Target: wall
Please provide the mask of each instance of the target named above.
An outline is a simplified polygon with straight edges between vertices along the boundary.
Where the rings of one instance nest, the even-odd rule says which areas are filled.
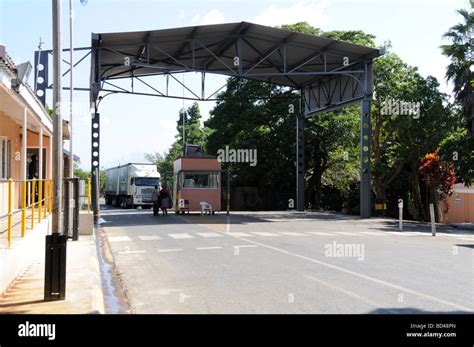
[[[0,112],[0,136],[5,136],[10,140],[11,146],[11,155],[10,160],[11,168],[10,170],[11,178],[17,180],[21,179],[21,158],[19,157],[15,158],[15,153],[21,153],[22,140],[21,135],[22,131],[22,127],[2,112]],[[6,214],[8,210],[8,182],[0,182],[0,215]],[[43,147],[46,148],[46,158],[42,158],[46,161],[46,178],[51,177],[49,161],[50,142],[49,137],[43,135]],[[27,148],[38,148],[39,144],[39,134],[29,130],[27,132]],[[20,195],[20,183],[15,182],[14,186],[13,203],[13,208],[20,208],[21,204]]]
[[[460,185],[456,185],[454,192],[448,199],[449,208],[448,212],[445,216],[445,223],[474,223],[474,188],[469,189]]]

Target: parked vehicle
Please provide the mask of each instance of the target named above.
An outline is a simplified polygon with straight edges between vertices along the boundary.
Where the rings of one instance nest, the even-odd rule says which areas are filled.
[[[106,205],[112,205],[116,207],[122,207],[133,208],[138,206],[149,207],[153,206],[152,198],[152,194],[155,187],[160,185],[160,176],[155,164],[128,163],[127,164],[111,168],[106,170],[106,176],[105,189],[104,193]]]

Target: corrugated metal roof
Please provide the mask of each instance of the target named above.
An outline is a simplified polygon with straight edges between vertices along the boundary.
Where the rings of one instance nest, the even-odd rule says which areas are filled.
[[[150,31],[107,33],[98,34],[100,44],[101,77],[107,79],[151,75],[161,73],[182,71],[184,67],[199,71],[228,75],[232,75],[230,69],[234,69],[234,59],[238,54],[239,47],[238,38],[243,38],[241,43],[243,70],[246,71],[284,42],[286,54],[284,58],[281,49],[257,66],[247,78],[272,82],[293,87],[301,87],[315,82],[315,75],[295,75],[290,78],[283,76],[274,76],[270,74],[281,74],[284,59],[289,71],[318,54],[325,52],[326,62],[318,58],[299,68],[297,72],[325,72],[324,68],[341,67],[342,56],[352,61],[370,60],[382,54],[376,49],[322,37],[292,32],[286,30],[244,22],[223,24],[196,26]],[[124,56],[133,57],[141,66],[124,66]],[[194,55],[192,47],[194,43]]]
[[[7,54],[5,46],[0,44],[0,63],[2,63],[2,66],[9,69],[12,72],[16,74],[16,66],[11,57]]]

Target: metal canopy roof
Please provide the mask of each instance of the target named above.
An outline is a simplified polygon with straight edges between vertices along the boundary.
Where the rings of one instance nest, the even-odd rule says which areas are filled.
[[[373,59],[383,54],[379,50],[326,38],[292,32],[286,30],[243,22],[227,24],[198,26],[151,31],[118,33],[92,34],[91,59],[90,101],[95,107],[91,125],[91,169],[94,176],[99,169],[100,121],[99,105],[104,96],[98,97],[101,91],[109,94],[120,93],[185,99],[184,89],[193,95],[186,99],[210,101],[225,85],[209,96],[205,95],[205,74],[210,73],[230,76],[229,81],[241,78],[265,81],[300,90],[301,106],[296,126],[296,198],[298,211],[304,211],[305,197],[304,142],[305,118],[327,111],[337,109],[361,100],[360,164],[361,180],[360,192],[361,200],[361,216],[369,218],[371,211],[370,145],[370,109],[373,85]],[[185,72],[201,72],[201,93],[195,93],[173,75]],[[141,77],[158,75],[166,78],[166,90],[152,85],[152,81],[145,82]],[[184,87],[182,96],[170,95],[168,85],[170,78]],[[113,79],[131,78],[131,90],[114,84]],[[134,79],[149,88],[150,93],[134,90]],[[93,191],[98,192],[97,180],[93,179]],[[94,213],[98,216],[98,204],[94,204]],[[105,84],[113,89],[104,89]]]
[[[363,70],[365,63],[380,55],[380,50],[322,37],[292,32],[286,30],[244,22],[226,24],[195,26],[149,31],[92,34],[92,48],[100,51],[98,72],[101,80],[193,71],[213,73],[258,80],[268,81],[290,87],[303,88],[316,83],[327,76],[354,70]],[[343,65],[344,57],[349,64]]]

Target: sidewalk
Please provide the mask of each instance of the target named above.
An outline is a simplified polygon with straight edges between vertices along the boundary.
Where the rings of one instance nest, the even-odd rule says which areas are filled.
[[[101,277],[96,246],[95,235],[85,236],[81,235],[79,241],[69,241],[67,248],[67,257],[66,300],[43,302],[44,292],[44,243],[43,241],[41,255],[9,288],[0,300],[0,314],[10,313],[17,314],[77,314],[104,313],[104,298],[102,292]]]

